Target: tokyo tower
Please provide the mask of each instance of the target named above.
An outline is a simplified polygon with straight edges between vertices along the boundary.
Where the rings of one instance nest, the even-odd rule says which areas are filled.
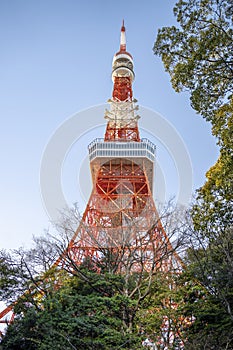
[[[109,101],[110,108],[106,111],[104,116],[107,121],[106,131],[103,139],[97,138],[88,146],[93,188],[80,224],[74,236],[70,242],[68,250],[69,257],[78,264],[82,263],[86,257],[93,261],[99,259],[111,251],[118,260],[117,270],[121,271],[126,268],[124,261],[135,260],[131,267],[131,271],[154,268],[167,269],[176,266],[179,260],[177,255],[174,259],[174,254],[167,254],[173,250],[159,219],[152,194],[153,190],[153,175],[155,156],[155,145],[147,139],[140,139],[138,124],[139,119],[137,101],[133,96],[132,84],[135,76],[132,55],[126,50],[126,41],[124,21],[122,23],[120,40],[120,50],[113,56],[112,73],[113,88],[112,97]]]

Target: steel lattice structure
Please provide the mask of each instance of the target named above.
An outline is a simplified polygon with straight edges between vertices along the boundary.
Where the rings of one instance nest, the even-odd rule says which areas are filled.
[[[121,30],[120,49],[114,56],[112,66],[112,75],[113,87],[112,98],[108,101],[111,108],[104,113],[107,125],[104,139],[95,139],[89,146],[89,154],[93,188],[79,227],[69,245],[68,250],[77,263],[81,263],[87,257],[97,259],[102,256],[103,249],[123,250],[128,246],[126,255],[129,254],[129,247],[138,252],[143,261],[147,260],[146,266],[154,264],[155,259],[160,262],[162,269],[169,270],[180,266],[180,258],[175,254],[167,254],[173,251],[172,246],[161,224],[152,195],[153,189],[153,175],[155,155],[155,145],[147,139],[141,139],[139,134],[138,121],[140,117],[137,113],[138,107],[133,96],[132,84],[135,76],[133,68],[133,58],[126,50],[125,28],[123,23]],[[134,270],[142,269],[142,265],[136,263]],[[166,251],[166,258],[162,258]]]

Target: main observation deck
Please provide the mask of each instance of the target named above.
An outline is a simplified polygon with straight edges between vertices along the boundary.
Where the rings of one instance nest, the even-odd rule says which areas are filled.
[[[156,146],[152,142],[145,138],[144,138],[139,142],[132,142],[134,141],[126,142],[113,142],[115,141],[107,142],[101,138],[97,138],[89,144],[88,148],[89,150],[89,156],[90,162],[96,158],[137,158],[146,158],[152,162],[154,162],[155,158],[155,154]]]

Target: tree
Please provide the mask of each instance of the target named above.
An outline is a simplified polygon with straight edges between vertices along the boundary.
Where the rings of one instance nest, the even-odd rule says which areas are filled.
[[[199,305],[194,311],[196,320],[190,330],[189,339],[193,339],[195,346],[188,342],[189,348],[203,348],[206,341],[206,348],[229,349],[232,345],[232,285],[233,257],[232,253],[233,201],[233,71],[233,8],[231,0],[179,0],[174,7],[174,13],[178,23],[177,27],[173,26],[160,29],[154,47],[154,52],[162,58],[165,69],[170,75],[173,88],[178,92],[185,90],[189,91],[191,104],[195,111],[211,122],[213,135],[217,138],[217,142],[220,148],[220,154],[216,164],[211,167],[206,175],[207,181],[197,192],[197,197],[191,213],[193,222],[190,232],[190,247],[187,253],[187,268],[193,279],[197,279],[205,291],[203,299],[190,306]]]
[[[75,229],[73,210],[64,212],[64,217],[58,225],[59,235],[52,235],[48,232],[46,237],[34,239],[35,245],[31,250],[27,251],[21,249],[16,252],[19,264],[26,273],[26,283],[28,290],[18,299],[15,307],[16,321],[8,330],[3,344],[8,346],[8,342],[13,341],[17,349],[28,346],[38,348],[38,342],[41,338],[45,343],[50,341],[55,345],[55,340],[44,339],[46,332],[55,336],[54,325],[59,323],[62,318],[63,327],[59,337],[61,343],[69,341],[62,336],[69,334],[68,323],[72,310],[77,310],[78,315],[80,315],[79,307],[83,307],[82,318],[86,327],[83,331],[86,336],[86,347],[91,341],[90,329],[95,330],[91,320],[110,333],[106,337],[106,341],[111,342],[110,335],[117,338],[123,349],[126,342],[126,348],[137,339],[137,349],[141,345],[141,341],[146,334],[140,332],[138,324],[138,312],[149,305],[149,300],[154,292],[158,293],[160,280],[166,280],[167,296],[169,292],[169,284],[167,278],[180,271],[180,261],[177,252],[183,245],[183,239],[185,235],[185,226],[181,221],[181,214],[174,213],[174,208],[170,207],[163,214],[162,218],[167,230],[167,235],[157,242],[157,237],[149,232],[144,233],[148,239],[146,240],[138,234],[138,241],[137,245],[131,241],[125,240],[123,245],[113,247],[99,246],[99,255],[98,259],[88,257],[81,262],[76,259],[75,252],[70,245]],[[162,315],[171,316],[170,310],[173,306],[166,302],[166,310],[163,304],[165,296],[160,298],[160,314],[158,318],[158,322],[162,320]],[[60,299],[61,295],[72,302],[65,311],[60,309],[61,303]],[[105,345],[102,338],[102,333],[96,330],[95,342],[100,342],[103,349]],[[134,229],[137,235],[137,228],[129,224],[127,237],[131,237],[130,230]],[[71,343],[81,346],[78,340],[68,336]],[[49,325],[45,329],[37,324],[40,320]],[[98,319],[88,316],[98,309]],[[159,224],[158,219],[152,226],[152,231]],[[53,307],[54,313],[47,309],[52,303]],[[78,281],[74,289],[71,281]],[[162,228],[157,231],[158,235],[163,233]],[[106,302],[110,310],[105,310]],[[168,238],[174,242],[168,244]],[[108,317],[110,324],[106,324]],[[72,294],[76,295],[74,300]],[[149,315],[146,311],[144,315]],[[176,264],[172,264],[176,260]],[[38,333],[34,332],[38,329]]]
[[[27,279],[27,275],[25,271],[23,271],[22,267],[18,260],[15,260],[11,254],[7,252],[2,250],[0,253],[0,298],[5,301],[9,303],[13,302],[24,292],[26,287],[25,284],[25,280]]]
[[[233,230],[226,230],[224,234],[213,237],[204,236],[197,232],[193,232],[186,258],[187,268],[186,272],[191,276],[193,281],[196,279],[199,285],[198,294],[194,294],[194,299],[190,304],[190,299],[187,300],[186,307],[192,311],[196,321],[187,330],[188,348],[193,349],[202,349],[205,343],[205,349],[231,349],[233,345],[233,312]]]
[[[189,90],[192,107],[212,124],[212,132],[217,138],[220,149],[220,155],[218,161],[207,173],[207,181],[205,185],[199,192],[199,198],[206,204],[204,210],[206,211],[208,203],[213,202],[221,206],[221,210],[228,213],[228,223],[232,224],[233,220],[230,209],[233,203],[232,195],[233,191],[233,107],[233,10],[232,0],[191,0],[185,1],[181,0],[174,6],[174,11],[179,27],[172,26],[160,29],[154,47],[154,52],[162,58],[165,69],[170,75],[173,88],[178,92],[185,90]],[[208,214],[212,213],[212,208],[208,206]]]
[[[191,103],[194,109],[209,120],[214,124],[216,116],[213,112],[217,111],[219,107],[225,105],[229,97],[229,105],[232,97],[233,82],[232,78],[233,70],[233,60],[232,56],[233,48],[233,9],[231,0],[179,0],[174,8],[174,13],[179,24],[179,28],[173,26],[160,29],[154,47],[154,53],[161,56],[166,70],[171,76],[172,87],[179,92],[187,88],[191,95]]]
[[[5,350],[10,349],[35,349],[39,350],[60,349],[115,349],[120,348],[124,349],[133,348],[141,349],[141,339],[136,329],[132,329],[130,334],[125,326],[125,317],[126,311],[134,308],[134,301],[119,294],[118,290],[124,282],[121,276],[107,276],[82,268],[84,274],[89,276],[90,283],[85,282],[77,276],[73,276],[67,279],[60,288],[52,293],[40,302],[40,308],[35,308],[33,304],[28,304],[23,310],[24,316],[19,312],[14,323],[10,325],[4,338],[1,344]]]
[[[215,220],[216,211],[222,215],[221,225],[229,226],[233,224],[232,208],[233,202],[233,127],[233,10],[232,0],[191,0],[185,1],[179,0],[174,8],[174,13],[179,24],[179,28],[173,26],[160,29],[154,46],[154,52],[162,57],[165,68],[170,74],[173,88],[177,91],[189,90],[192,107],[212,124],[212,132],[217,138],[220,149],[220,155],[218,161],[207,173],[207,183],[198,191],[199,209],[195,214],[196,218],[202,216],[202,221],[208,222],[208,225],[218,224],[219,214],[217,220]]]
[[[28,298],[31,293],[35,293],[36,289],[40,293],[44,293],[48,292],[48,279],[54,275],[54,263],[57,257],[57,252],[50,241],[45,237],[34,237],[34,246],[30,249],[26,249],[20,248],[16,250],[8,252],[1,251],[0,262],[0,284],[1,288],[0,295],[1,299],[7,303],[16,302],[20,297],[24,296]]]
[[[87,259],[83,262],[89,269],[100,273],[117,275],[120,274],[125,282],[118,287],[118,294],[134,302],[134,308],[130,309],[125,309],[122,315],[124,327],[130,333],[137,322],[137,314],[148,305],[147,300],[158,286],[158,281],[163,280],[167,290],[167,296],[169,295],[171,276],[180,273],[182,262],[178,254],[184,246],[184,241],[186,234],[186,226],[183,221],[183,212],[174,208],[170,202],[165,210],[152,224],[151,230],[143,233],[138,229],[133,220],[129,223],[128,228],[124,228],[125,237],[131,238],[124,240],[119,245],[107,247],[98,245],[98,249],[101,259]],[[69,237],[68,241],[61,242],[60,251],[65,252],[62,256],[61,266],[70,273],[77,274],[83,279],[91,285],[88,274],[83,274],[83,270],[80,271],[80,266],[76,259],[72,249],[65,249],[69,244]],[[164,294],[159,301],[160,314],[159,318],[156,310],[156,319],[158,323],[161,322],[157,333],[157,337],[162,336],[162,327],[163,319],[161,315],[165,316],[169,319],[171,315],[170,311],[175,308],[173,304],[166,301]],[[64,232],[68,232],[66,226],[70,227],[69,222],[65,219],[59,227]],[[170,327],[167,338],[174,332],[174,327]],[[145,320],[148,320],[149,313],[144,312]],[[170,340],[164,339],[164,344],[170,344]],[[157,341],[157,338],[152,333],[153,341]],[[164,229],[162,229],[160,220],[162,220],[164,225]],[[154,233],[157,227],[157,237]],[[88,233],[88,226],[85,231]],[[164,301],[167,304],[164,308]]]
[[[157,273],[154,279],[150,295],[143,301],[142,305],[137,314],[137,321],[142,333],[149,337],[160,349],[184,349],[184,344],[186,340],[185,329],[189,326],[192,321],[192,310],[186,310],[185,308],[187,295],[188,295],[191,283],[188,284],[182,273],[175,275],[167,274],[161,271],[160,273]]]

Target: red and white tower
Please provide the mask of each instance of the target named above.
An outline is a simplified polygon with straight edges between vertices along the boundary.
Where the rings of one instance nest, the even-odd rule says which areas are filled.
[[[171,257],[162,260],[163,251],[173,250],[163,229],[157,213],[152,195],[153,187],[153,175],[155,155],[155,145],[147,139],[140,139],[138,124],[139,115],[137,113],[139,107],[135,104],[137,100],[133,98],[132,84],[135,76],[133,68],[133,59],[126,49],[125,27],[123,22],[121,29],[120,50],[114,55],[112,65],[112,74],[113,88],[112,97],[109,101],[110,107],[105,113],[107,125],[104,139],[95,139],[89,146],[89,154],[93,188],[79,227],[69,245],[69,252],[78,264],[86,258],[97,259],[103,256],[103,251],[107,249],[124,251],[128,257],[131,249],[144,263],[147,259],[147,265],[155,264],[155,260],[161,264],[161,268],[165,269],[173,263]],[[138,261],[132,269],[141,269]]]

